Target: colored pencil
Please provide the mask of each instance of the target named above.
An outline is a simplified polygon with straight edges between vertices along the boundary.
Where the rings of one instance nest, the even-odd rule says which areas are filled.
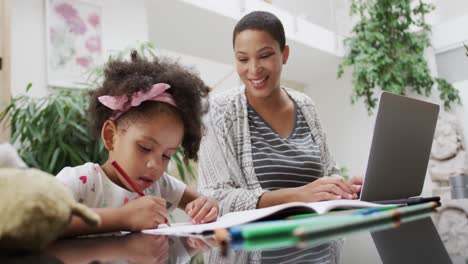
[[[134,191],[138,193],[141,197],[145,196],[145,195],[138,187],[129,176],[123,169],[116,161],[112,161],[111,163],[114,167],[124,178],[131,186]]]
[[[431,211],[425,211],[427,212],[418,213],[414,215],[406,216],[402,217],[399,221],[392,220],[388,220],[367,225],[357,226],[352,226],[352,227],[334,230],[334,232],[330,232],[322,234],[318,234],[313,236],[309,236],[301,237],[299,242],[295,245],[299,248],[308,248],[320,245],[327,242],[334,240],[343,238],[351,235],[357,233],[365,231],[370,233],[396,228],[406,223],[419,220],[430,217],[433,212]]]
[[[433,210],[441,204],[437,202],[430,202],[427,203],[402,207],[395,209],[376,212],[369,215],[361,214],[337,217],[336,221],[320,222],[312,221],[296,228],[293,232],[293,234],[300,237],[313,236],[318,235],[320,236],[330,232],[337,232],[338,230],[352,228],[389,220],[399,221],[402,216],[414,215],[414,214]]]
[[[304,215],[292,216],[293,219],[285,218],[288,220],[279,220],[256,222],[232,227],[229,229],[230,235],[233,239],[251,239],[268,236],[289,235],[297,228],[312,223],[319,225],[325,224],[325,225],[336,222],[343,222],[350,218],[354,219],[357,215],[361,215],[365,216],[380,212],[397,208],[397,206],[388,206],[386,207],[368,208],[349,210],[335,211],[324,214],[314,214]]]
[[[431,211],[424,211],[424,212],[402,217],[397,221],[390,219],[384,221],[361,226],[351,226],[348,228],[336,230],[333,232],[329,232],[322,235],[302,237],[295,236],[290,233],[271,236],[256,237],[251,239],[245,239],[239,238],[230,240],[225,232],[222,237],[223,241],[230,241],[230,249],[236,250],[240,249],[249,252],[249,251],[268,250],[290,247],[304,248],[308,248],[316,246],[357,233],[365,231],[370,233],[399,227],[401,225],[410,222],[430,217],[432,213]]]

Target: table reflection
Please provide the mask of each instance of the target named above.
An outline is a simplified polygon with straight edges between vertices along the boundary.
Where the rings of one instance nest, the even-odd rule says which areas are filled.
[[[22,254],[0,257],[0,263],[108,263],[189,263],[193,256],[205,251],[209,250],[215,245],[215,241],[213,237],[174,237],[160,236],[141,233],[132,233],[124,235],[108,235],[58,240],[50,246],[43,252],[39,254]]]
[[[357,255],[374,252],[377,259],[367,260],[371,262],[396,263],[451,263],[450,258],[430,217],[420,216],[398,222],[401,226],[397,227],[394,222],[377,224],[350,230],[334,231],[327,235],[314,236],[305,238],[300,238],[292,236],[263,238],[253,241],[244,241],[238,244],[230,243],[227,248],[218,248],[213,237],[171,237],[139,233],[132,233],[125,235],[111,235],[59,240],[50,246],[43,252],[39,254],[8,256],[0,256],[0,263],[122,263],[289,263],[361,263],[352,260],[354,256],[346,253],[346,249],[353,248],[352,254]],[[353,233],[372,233],[367,241],[351,242]]]
[[[300,244],[292,247],[283,247],[265,250],[248,251],[241,249],[231,249],[226,253],[220,248],[214,248],[211,250],[204,253],[204,263],[276,263],[331,263],[329,264],[340,263],[341,250],[343,246],[343,240],[339,239],[331,242],[325,243],[312,247],[300,247]]]

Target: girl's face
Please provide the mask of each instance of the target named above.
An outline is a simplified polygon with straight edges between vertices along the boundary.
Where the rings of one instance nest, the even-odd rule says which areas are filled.
[[[287,61],[289,54],[289,48],[287,45],[281,53],[280,45],[268,32],[260,30],[254,30],[248,29],[236,34],[234,46],[236,66],[237,72],[240,78],[246,87],[248,95],[260,98],[264,98],[270,96],[275,89],[279,89],[282,67]]]
[[[109,151],[109,161],[115,160],[119,164],[138,186],[142,190],[149,187],[162,176],[171,158],[175,153],[183,138],[184,131],[183,124],[179,117],[173,113],[159,113],[148,119],[143,119],[135,121],[131,121],[126,125],[119,125],[113,135],[113,143],[111,149],[106,145]],[[119,181],[121,186],[122,185],[129,190],[133,190],[123,177],[113,169],[108,176]],[[111,131],[112,121],[106,121],[103,130],[103,139],[105,140],[106,127]]]

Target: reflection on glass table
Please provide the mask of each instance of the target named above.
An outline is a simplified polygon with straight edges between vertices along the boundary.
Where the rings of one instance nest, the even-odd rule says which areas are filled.
[[[193,256],[204,251],[209,250],[215,245],[214,237],[172,237],[151,235],[140,233],[131,233],[124,235],[108,235],[59,240],[54,243],[43,252],[39,254],[32,254],[28,255],[20,254],[12,256],[0,256],[0,263],[189,263]]]
[[[205,253],[205,263],[361,263],[342,258],[341,253],[347,242],[346,238],[355,234],[365,232],[370,232],[379,256],[382,263],[452,263],[446,250],[428,213],[406,217],[399,222],[389,221],[361,227],[339,230],[333,233],[323,234],[318,233],[313,236],[301,238],[289,236],[266,237],[244,241],[232,241],[227,252],[221,249],[216,249]],[[372,248],[364,250],[372,250]]]
[[[395,226],[395,222],[381,223],[352,230],[342,230],[326,235],[317,235],[301,238],[289,236],[263,238],[253,241],[232,242],[227,248],[218,248],[213,237],[169,237],[138,233],[133,233],[125,235],[92,237],[60,240],[53,244],[42,253],[34,255],[6,256],[0,257],[0,263],[289,263],[419,263],[452,263],[430,217],[424,214],[410,219],[404,219],[399,227]],[[352,241],[353,236],[371,232],[370,243],[376,244],[374,248],[364,244],[356,248],[353,254],[364,255],[373,250],[378,260],[357,261],[342,253],[346,248],[355,246]]]

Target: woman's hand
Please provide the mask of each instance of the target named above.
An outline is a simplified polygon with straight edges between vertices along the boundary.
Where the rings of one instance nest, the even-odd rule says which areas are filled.
[[[219,208],[217,201],[211,198],[205,196],[201,196],[186,205],[185,211],[191,219],[191,223],[195,224],[212,222],[217,219]]]
[[[301,201],[308,202],[312,202],[328,200],[345,199],[357,199],[358,197],[357,192],[360,191],[360,187],[355,186],[340,176],[331,176],[329,177],[322,177],[306,185],[296,188],[296,200]]]
[[[363,183],[363,177],[361,176],[353,176],[349,181],[350,184],[355,185],[362,185]]]
[[[122,214],[124,217],[123,219],[125,228],[130,231],[139,231],[145,229],[152,229],[157,228],[159,224],[165,223],[165,221],[167,214],[166,204],[166,200],[158,197],[148,195],[131,201],[126,204],[121,208],[123,212]]]
[[[348,182],[353,186],[356,191],[356,194],[358,195],[358,199],[359,198],[361,190],[362,190],[363,181],[363,177],[361,176],[353,176]]]

